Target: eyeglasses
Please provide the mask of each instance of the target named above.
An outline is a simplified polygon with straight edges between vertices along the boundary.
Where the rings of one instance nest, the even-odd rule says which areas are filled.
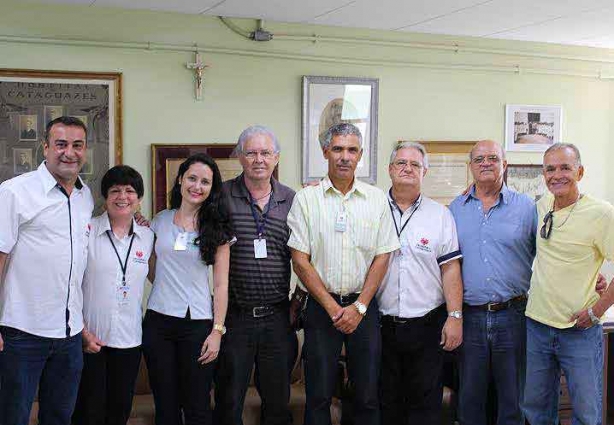
[[[267,160],[272,158],[275,154],[276,153],[268,150],[264,150],[262,151],[247,151],[242,154],[247,158],[247,159],[252,160],[256,159],[259,154],[263,159]]]
[[[543,221],[543,225],[540,230],[540,236],[544,239],[548,239],[550,236],[552,231],[553,225],[553,215],[554,211],[550,210],[544,217]]]
[[[415,170],[419,170],[423,168],[423,165],[417,162],[413,161],[409,162],[405,160],[399,160],[392,163],[392,165],[396,168],[400,170],[410,167]]]
[[[475,164],[481,164],[487,161],[491,163],[496,163],[500,162],[500,158],[496,155],[489,155],[485,156],[479,156],[472,158],[471,162]]]

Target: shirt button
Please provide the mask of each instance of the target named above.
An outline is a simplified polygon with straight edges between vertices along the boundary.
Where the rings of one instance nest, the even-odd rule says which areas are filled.
[[[490,281],[492,279],[488,278],[487,277],[487,281]]]
[[[488,259],[486,258],[485,257],[484,262],[488,262]]]
[[[483,244],[486,244],[486,240],[483,240]]]

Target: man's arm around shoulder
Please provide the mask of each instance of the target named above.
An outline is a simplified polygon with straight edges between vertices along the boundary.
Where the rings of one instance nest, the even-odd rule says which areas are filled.
[[[3,285],[3,279],[5,266],[8,255],[7,253],[1,252],[0,253],[0,287],[2,283]],[[4,347],[4,344],[1,333],[0,336],[0,351],[3,351]]]

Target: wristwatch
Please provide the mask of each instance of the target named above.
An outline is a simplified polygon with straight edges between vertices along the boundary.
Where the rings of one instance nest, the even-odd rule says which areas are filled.
[[[462,319],[463,315],[462,311],[456,310],[454,311],[450,311],[448,314],[449,317],[452,317],[456,319]]]
[[[214,330],[220,332],[221,335],[223,336],[226,332],[226,327],[222,324],[214,324],[213,329]]]
[[[600,319],[594,314],[592,307],[590,308],[588,308],[587,312],[593,325],[596,325],[600,323]]]
[[[365,316],[367,311],[367,307],[361,302],[357,300],[353,303],[353,306],[357,309],[358,313],[364,317]]]

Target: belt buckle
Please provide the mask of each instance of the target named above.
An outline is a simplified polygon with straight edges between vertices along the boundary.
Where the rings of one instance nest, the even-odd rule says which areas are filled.
[[[269,306],[259,306],[257,307],[253,307],[252,311],[253,315],[254,318],[258,318],[265,317],[271,314],[271,310]]]
[[[344,304],[349,302],[349,300],[350,296],[346,294],[347,295],[343,295],[339,294],[340,304]]]
[[[487,306],[487,311],[490,312],[494,312],[499,311],[495,308],[501,303],[488,303]]]
[[[392,316],[393,322],[394,323],[400,324],[404,324],[408,322],[408,320],[406,319],[401,318],[396,316]]]

